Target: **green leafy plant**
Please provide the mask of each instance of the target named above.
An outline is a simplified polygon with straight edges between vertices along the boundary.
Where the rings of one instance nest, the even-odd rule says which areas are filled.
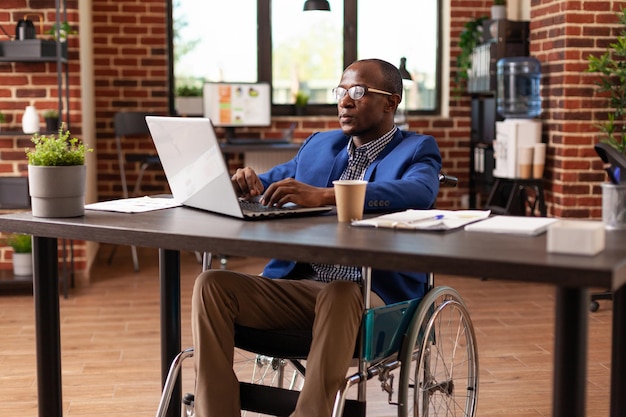
[[[9,234],[6,240],[6,244],[13,248],[15,253],[28,253],[32,252],[32,239],[30,235],[23,234],[19,234],[15,233],[15,234]]]
[[[57,39],[57,26],[55,22],[51,28],[47,31],[45,33],[54,37],[55,41],[56,40],[60,40],[61,43],[66,41],[68,35],[77,34],[77,31],[67,22],[62,22],[60,25],[59,38]]]
[[[493,3],[493,5],[497,5],[495,6],[502,5],[506,5],[506,0],[494,0]]]
[[[44,119],[54,118],[58,118],[58,111],[54,110],[46,110],[43,115]]]
[[[608,144],[622,154],[626,156],[626,122],[625,118],[626,100],[626,8],[623,8],[618,16],[620,22],[624,27],[615,42],[611,43],[606,51],[600,56],[589,55],[587,72],[595,72],[601,75],[595,83],[599,88],[598,93],[607,93],[609,109],[606,122],[596,124],[601,133],[600,141]]]
[[[180,85],[182,86],[176,88],[176,96],[181,97],[197,97],[202,96],[203,92],[203,90],[202,86],[192,85]]]
[[[41,166],[64,166],[83,165],[85,160],[85,155],[87,151],[94,151],[76,138],[71,138],[71,133],[62,126],[59,130],[58,135],[44,135],[34,134],[31,140],[35,145],[34,149],[29,148],[25,150],[30,165]]]
[[[307,105],[309,99],[309,95],[303,92],[299,91],[295,94],[295,105],[299,107],[303,107]]]
[[[464,28],[460,33],[459,46],[461,50],[457,58],[457,67],[458,69],[455,78],[456,87],[454,92],[458,95],[464,91],[467,85],[468,77],[468,71],[471,67],[471,59],[474,48],[479,45],[482,39],[482,22],[489,18],[486,16],[482,16],[465,23]]]
[[[6,121],[6,117],[4,113],[0,111],[0,123],[4,123]]]

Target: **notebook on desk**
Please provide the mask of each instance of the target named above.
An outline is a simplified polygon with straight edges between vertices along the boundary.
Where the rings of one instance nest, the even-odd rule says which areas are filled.
[[[231,183],[231,178],[212,124],[209,118],[192,118],[147,116],[146,121],[159,156],[174,200],[183,205],[225,215],[246,219],[273,218],[302,215],[311,215],[330,211],[333,206],[306,208],[291,204],[280,207],[268,207],[252,201],[238,199]]]
[[[498,215],[466,226],[464,230],[471,231],[508,234],[534,236],[544,233],[551,224],[559,220],[555,218],[539,217],[511,216]]]

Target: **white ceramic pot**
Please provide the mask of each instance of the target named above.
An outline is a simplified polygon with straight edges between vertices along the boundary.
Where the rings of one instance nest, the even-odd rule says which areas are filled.
[[[493,5],[495,6],[491,6],[491,19],[496,20],[502,20],[507,18],[507,9],[506,5]]]
[[[28,165],[29,192],[31,197],[32,213],[34,217],[76,217],[84,215],[84,204],[86,185],[86,165],[70,166],[38,166]]]
[[[13,267],[14,275],[19,276],[29,276],[33,274],[33,260],[32,253],[13,253]]]
[[[22,128],[24,133],[29,134],[38,133],[40,129],[40,121],[39,116],[35,107],[36,106],[26,106],[25,111],[22,118]]]
[[[177,114],[183,116],[201,116],[204,114],[203,105],[203,97],[175,97],[175,106]]]

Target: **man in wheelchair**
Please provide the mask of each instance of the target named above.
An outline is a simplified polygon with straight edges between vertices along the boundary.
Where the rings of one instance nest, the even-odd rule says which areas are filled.
[[[352,360],[364,308],[360,285],[361,269],[357,267],[317,264],[305,265],[283,260],[271,260],[260,276],[222,270],[211,270],[201,273],[195,284],[192,303],[192,326],[196,375],[195,417],[240,417],[239,385],[233,367],[235,324],[260,329],[311,329],[312,341],[307,361],[307,375],[293,416],[330,417],[336,392],[344,381]],[[310,136],[292,160],[259,175],[249,168],[239,169],[231,179],[237,193],[244,197],[262,196],[261,202],[268,205],[281,205],[291,202],[304,206],[334,205],[335,201],[332,181],[339,179],[364,179],[368,181],[365,206],[365,212],[427,209],[433,206],[439,189],[440,154],[434,137],[400,130],[394,125],[394,114],[402,98],[402,78],[397,68],[382,60],[368,59],[354,62],[344,71],[339,86],[332,91],[338,102],[339,129]],[[375,270],[372,274],[372,308],[423,296],[427,274]]]

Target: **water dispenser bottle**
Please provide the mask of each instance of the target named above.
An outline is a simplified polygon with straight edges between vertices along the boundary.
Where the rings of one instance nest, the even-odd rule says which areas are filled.
[[[540,81],[541,72],[540,63],[538,60],[532,57],[508,57],[498,60],[497,65],[497,80],[498,84],[497,93],[497,111],[503,118],[533,118],[539,116],[541,112]]]

